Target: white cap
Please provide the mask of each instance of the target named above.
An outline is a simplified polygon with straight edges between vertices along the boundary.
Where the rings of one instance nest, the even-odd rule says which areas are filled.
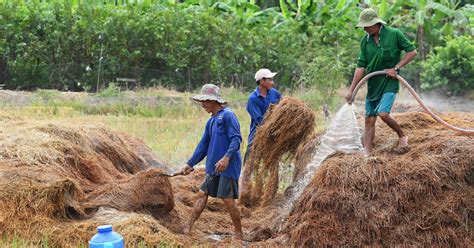
[[[272,78],[277,74],[276,72],[274,73],[269,70],[264,68],[257,71],[255,75],[255,80],[258,81],[259,81],[264,78]]]

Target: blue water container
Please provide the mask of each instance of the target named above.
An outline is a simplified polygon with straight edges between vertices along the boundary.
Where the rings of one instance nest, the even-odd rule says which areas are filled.
[[[124,240],[122,236],[116,232],[112,231],[112,225],[102,225],[97,228],[98,233],[93,236],[89,242],[89,247],[92,248],[123,248],[124,246]]]

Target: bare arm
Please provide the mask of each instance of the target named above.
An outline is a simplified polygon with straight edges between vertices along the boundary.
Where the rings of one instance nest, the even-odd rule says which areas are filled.
[[[357,84],[363,77],[365,73],[365,68],[356,68],[352,82],[350,87],[349,92],[346,96],[346,102],[351,103],[352,97],[353,92]]]
[[[415,50],[412,51],[407,53],[406,53],[399,63],[394,67],[400,68],[412,61],[415,56],[417,55],[417,51]]]
[[[407,64],[412,61],[417,54],[417,52],[418,51],[414,50],[413,51],[406,53],[399,63],[393,68],[388,69],[384,70],[387,72],[387,76],[394,78],[396,78],[397,71],[396,73],[395,69],[396,68],[400,69],[401,68]]]

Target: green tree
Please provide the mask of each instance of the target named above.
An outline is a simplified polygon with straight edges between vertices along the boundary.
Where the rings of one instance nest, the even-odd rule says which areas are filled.
[[[459,95],[459,94],[474,90],[474,41],[471,36],[462,36],[455,38],[449,38],[445,47],[437,47],[434,54],[433,54],[422,64],[423,68],[423,72],[421,73],[422,87],[424,89],[440,89],[448,95]]]

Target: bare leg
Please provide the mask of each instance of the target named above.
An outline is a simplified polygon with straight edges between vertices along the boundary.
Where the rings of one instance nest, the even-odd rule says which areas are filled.
[[[243,235],[240,217],[240,213],[237,207],[234,199],[230,198],[225,198],[227,199],[222,199],[227,208],[228,212],[229,212],[234,226],[235,234],[235,239],[239,241],[243,240]]]
[[[189,234],[190,231],[195,221],[196,221],[203,211],[207,203],[208,195],[205,193],[201,191],[199,191],[197,202],[195,203],[192,215],[188,223],[185,227],[183,231],[184,234]]]
[[[365,123],[364,140],[364,144],[365,152],[367,156],[371,156],[372,155],[373,143],[375,136],[375,129],[376,117],[371,116],[365,118]]]
[[[379,113],[380,118],[392,129],[396,132],[399,138],[398,149],[403,148],[408,146],[408,138],[404,133],[397,121],[390,116],[390,113]]]
[[[250,195],[251,185],[251,178],[253,170],[253,164],[250,158],[251,150],[251,145],[249,145],[245,154],[243,166],[243,171],[242,176],[241,176],[239,185],[241,186],[240,189],[240,204],[247,205],[245,204],[249,202]]]

